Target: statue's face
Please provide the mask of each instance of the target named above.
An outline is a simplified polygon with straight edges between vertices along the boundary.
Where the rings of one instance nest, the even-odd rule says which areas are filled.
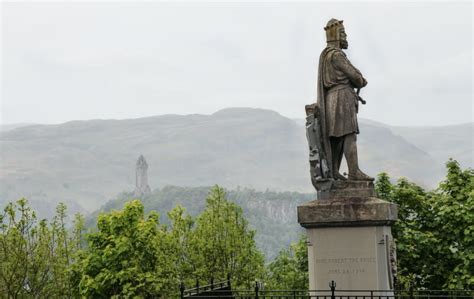
[[[348,47],[347,35],[346,35],[344,27],[341,27],[339,30],[340,47],[343,49],[347,49]]]

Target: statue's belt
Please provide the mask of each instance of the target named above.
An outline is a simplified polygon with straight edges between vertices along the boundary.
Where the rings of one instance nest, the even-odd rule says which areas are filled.
[[[352,90],[353,92],[353,89],[351,85],[347,84],[339,84],[331,87],[327,90],[327,94],[328,94],[332,92],[348,88]]]

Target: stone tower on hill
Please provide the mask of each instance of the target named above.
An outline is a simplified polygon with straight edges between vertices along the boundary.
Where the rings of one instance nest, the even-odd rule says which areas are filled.
[[[136,184],[134,194],[136,196],[141,196],[150,193],[150,188],[148,184],[148,177],[147,175],[148,165],[143,155],[140,155],[137,161],[136,166]]]

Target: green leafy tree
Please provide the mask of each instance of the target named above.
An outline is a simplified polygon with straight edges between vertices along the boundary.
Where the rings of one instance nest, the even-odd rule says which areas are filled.
[[[36,258],[33,256],[44,254],[48,248],[44,248],[45,241],[39,246],[41,241],[45,239],[44,232],[47,228],[45,221],[37,225],[36,215],[27,204],[26,199],[22,199],[15,203],[9,203],[4,210],[4,214],[0,220],[0,227],[1,231],[0,238],[0,277],[1,281],[0,286],[0,292],[10,298],[18,298],[32,292],[39,293],[39,290],[32,289],[28,284],[28,272],[32,272],[29,265],[31,261],[44,260],[46,259]],[[36,269],[46,272],[45,265],[35,265]],[[38,236],[43,232],[43,236]],[[40,251],[38,247],[41,247]]]
[[[192,242],[194,226],[194,221],[192,217],[186,213],[186,210],[181,205],[177,205],[174,209],[169,212],[168,216],[171,222],[171,225],[169,233],[171,238],[171,242],[174,254],[170,257],[174,265],[173,266],[177,271],[177,278],[180,283],[183,282],[185,285],[190,286],[194,284],[196,280],[195,274],[197,269],[196,260],[196,255],[199,254],[192,246]],[[175,288],[177,288],[179,284],[175,283]]]
[[[256,230],[255,241],[258,247],[269,261],[275,258],[283,247],[282,244],[290,244],[300,232],[300,228],[296,223],[296,219],[285,212],[294,210],[297,205],[314,199],[315,193],[309,193],[262,191],[258,191],[246,188],[238,188],[234,190],[226,190],[226,198],[243,208],[243,214],[252,228]],[[166,186],[162,188],[154,190],[140,199],[145,208],[145,212],[155,210],[160,212],[160,222],[164,224],[170,224],[171,220],[166,215],[165,211],[171,211],[177,204],[186,208],[186,212],[195,219],[205,208],[207,196],[211,187],[188,187]],[[132,192],[118,194],[116,199],[107,202],[101,209],[105,212],[115,209],[121,209],[125,203],[135,198]],[[87,217],[86,226],[95,227],[99,212],[97,211]]]
[[[242,208],[227,200],[224,189],[218,186],[216,186],[211,189],[206,201],[206,208],[197,219],[192,241],[194,252],[199,253],[195,255],[196,271],[196,276],[202,278],[208,282],[212,280],[216,281],[226,279],[229,274],[235,286],[244,286],[249,287],[252,282],[257,278],[262,277],[264,260],[263,256],[256,246],[255,241],[255,231],[249,228],[247,220],[243,216]]]
[[[164,296],[172,292],[171,287],[176,276],[176,270],[172,265],[170,257],[174,254],[170,239],[163,227],[159,225],[159,217],[156,212],[152,212],[145,218],[143,206],[137,199],[126,204],[123,210],[100,215],[98,219],[98,231],[88,236],[88,247],[84,250],[75,270],[81,277],[79,285],[81,295],[90,298],[120,298],[124,297],[145,298],[156,297],[160,295]]]
[[[85,220],[84,216],[78,213],[75,216],[71,233],[70,243],[69,247],[72,249],[71,258],[69,266],[67,270],[69,275],[70,290],[69,294],[71,298],[80,298],[80,293],[79,286],[81,278],[81,274],[78,266],[80,261],[83,256],[84,249],[86,245],[85,234]]]
[[[297,242],[291,244],[288,249],[281,250],[279,254],[267,267],[267,277],[265,280],[265,288],[272,290],[306,290],[309,288],[308,283],[309,282],[308,271],[307,237],[303,234]]]
[[[450,160],[447,164],[447,178],[441,183],[439,188],[431,198],[432,213],[433,215],[432,229],[434,236],[438,242],[433,245],[443,254],[442,264],[439,268],[434,268],[433,271],[440,271],[443,269],[441,280],[444,284],[443,287],[451,289],[459,289],[463,288],[470,289],[474,289],[474,170],[470,169],[462,170],[456,161]]]
[[[52,275],[53,288],[59,290],[64,290],[64,296],[71,296],[72,292],[72,287],[70,284],[71,281],[69,276],[67,275],[69,267],[72,262],[72,256],[74,253],[71,242],[65,222],[66,217],[66,205],[61,203],[56,207],[56,214],[51,225],[52,228],[51,233],[51,242],[57,245],[52,248],[53,253],[55,257],[54,263],[50,263]]]
[[[376,189],[379,197],[397,203],[399,208],[399,219],[392,229],[397,247],[398,273],[398,280],[401,287],[407,287],[413,285],[430,289],[437,289],[444,288],[453,289],[474,288],[474,268],[473,264],[474,254],[474,240],[473,236],[474,226],[474,173],[472,169],[462,170],[456,161],[450,160],[447,164],[447,176],[437,189],[431,192],[426,192],[420,187],[402,178],[394,185],[390,183],[389,177],[385,174],[380,174],[376,183]]]
[[[145,218],[143,205],[137,200],[126,203],[123,210],[100,215],[98,219],[98,231],[87,235],[88,246],[80,251],[78,261],[73,265],[72,276],[79,286],[81,296],[98,298],[113,297],[132,297],[175,296],[179,291],[180,282],[192,287],[197,279],[203,284],[226,279],[230,274],[234,286],[242,286],[253,281],[263,273],[263,256],[256,247],[254,239],[256,232],[250,229],[240,207],[226,200],[224,190],[217,186],[210,191],[205,210],[194,220],[180,204],[168,213],[169,226],[160,225],[157,213],[153,211]]]
[[[0,293],[9,298],[70,298],[74,296],[74,287],[71,283],[70,274],[68,268],[71,262],[71,257],[75,254],[77,247],[72,245],[81,242],[70,236],[66,228],[66,207],[63,203],[58,205],[55,216],[51,225],[45,220],[38,221],[35,213],[24,198],[14,203],[9,203],[6,207],[3,214],[0,218]]]

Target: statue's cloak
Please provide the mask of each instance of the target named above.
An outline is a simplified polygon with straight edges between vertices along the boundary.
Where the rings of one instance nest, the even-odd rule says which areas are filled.
[[[333,177],[331,145],[330,144],[326,116],[326,91],[324,85],[323,72],[325,68],[326,58],[327,55],[332,55],[337,49],[330,47],[326,47],[322,52],[319,59],[318,73],[317,86],[317,110],[316,117],[318,118],[320,126],[320,132],[319,136],[321,137],[320,144],[321,144],[324,156],[328,162],[327,165],[329,169],[329,178]]]

